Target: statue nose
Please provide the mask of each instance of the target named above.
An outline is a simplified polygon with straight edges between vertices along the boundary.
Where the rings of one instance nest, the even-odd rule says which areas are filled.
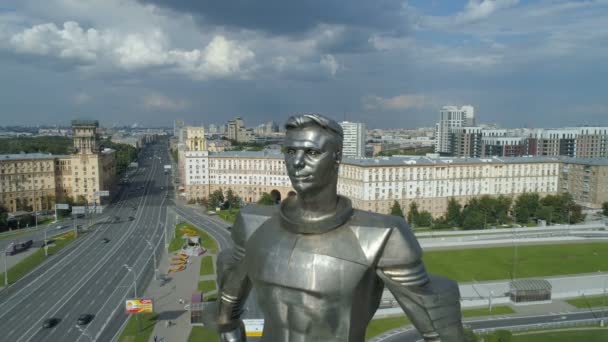
[[[297,151],[295,155],[294,162],[294,166],[297,168],[303,168],[305,164],[304,163],[304,152],[302,151]]]

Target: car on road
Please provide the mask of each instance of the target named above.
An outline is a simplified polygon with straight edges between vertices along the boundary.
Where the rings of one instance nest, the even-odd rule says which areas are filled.
[[[85,325],[89,323],[93,318],[93,315],[91,314],[82,314],[78,317],[77,322],[77,324],[80,325]]]
[[[111,240],[106,237],[104,237],[101,241],[104,243],[107,243]]]
[[[214,211],[209,211],[208,210],[207,215],[216,215],[216,212]]]
[[[52,317],[50,318],[48,318],[43,321],[42,328],[46,329],[51,328],[58,324],[60,319]]]
[[[129,219],[131,221],[133,221],[135,218],[133,216],[129,216],[128,220]]]
[[[55,229],[59,230],[67,227],[68,226],[64,226],[60,225],[55,228]]]

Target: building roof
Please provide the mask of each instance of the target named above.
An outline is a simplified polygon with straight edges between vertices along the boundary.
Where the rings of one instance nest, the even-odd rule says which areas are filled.
[[[358,166],[393,166],[414,165],[437,166],[447,166],[452,164],[457,165],[481,164],[485,165],[489,164],[493,164],[497,165],[502,164],[533,163],[553,163],[561,161],[556,157],[507,157],[469,158],[447,157],[412,156],[392,156],[390,157],[362,158],[345,158],[343,163]]]
[[[597,166],[608,166],[608,158],[568,158],[564,157],[560,159],[565,163],[570,164],[588,165]]]
[[[553,288],[550,282],[544,279],[518,279],[511,281],[510,286],[511,291],[549,291]]]
[[[45,159],[53,159],[59,156],[55,155],[42,153],[22,153],[20,154],[6,154],[0,155],[0,161],[7,160],[24,160]]]

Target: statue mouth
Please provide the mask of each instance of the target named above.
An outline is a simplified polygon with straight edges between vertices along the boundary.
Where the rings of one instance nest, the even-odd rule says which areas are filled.
[[[298,181],[303,181],[312,180],[312,175],[296,175],[292,177],[293,180]]]

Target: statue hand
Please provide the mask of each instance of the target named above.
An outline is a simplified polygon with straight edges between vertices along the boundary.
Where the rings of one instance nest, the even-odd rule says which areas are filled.
[[[241,321],[239,325],[234,329],[230,331],[220,333],[220,342],[246,342],[246,338],[245,329],[243,322]]]

